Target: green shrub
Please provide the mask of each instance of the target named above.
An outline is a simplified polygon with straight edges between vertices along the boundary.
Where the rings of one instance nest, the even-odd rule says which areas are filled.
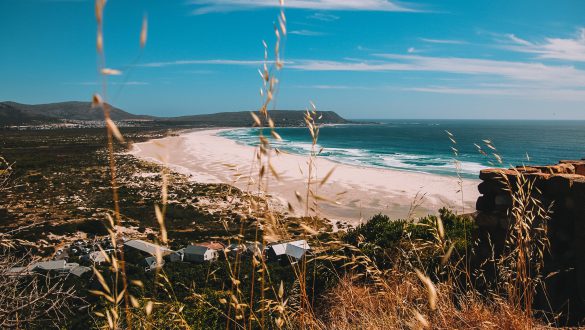
[[[441,219],[444,229],[446,246],[454,245],[454,255],[461,255],[470,247],[476,234],[476,227],[471,217],[466,215],[458,215],[443,207],[439,212],[439,217],[431,215],[418,219],[404,219],[392,220],[388,216],[381,214],[376,215],[367,222],[349,231],[344,235],[343,240],[348,243],[358,247],[382,268],[390,268],[400,256],[404,249],[412,248],[413,244],[418,247],[430,247],[423,250],[422,259],[431,262],[438,257],[442,257],[442,251],[435,250],[431,247],[437,246],[438,241],[437,232],[439,218]]]

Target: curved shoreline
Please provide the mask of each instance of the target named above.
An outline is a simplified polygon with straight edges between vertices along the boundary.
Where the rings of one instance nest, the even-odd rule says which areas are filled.
[[[479,180],[463,179],[463,197],[460,192],[458,178],[426,173],[345,164],[322,158],[316,160],[319,177],[323,177],[331,168],[335,167],[333,174],[327,183],[319,188],[319,194],[339,201],[341,205],[320,203],[320,214],[331,220],[343,220],[355,224],[380,212],[395,218],[403,218],[409,215],[417,216],[436,213],[443,206],[452,208],[459,211],[469,212],[475,209],[475,202],[478,196],[477,187]],[[255,148],[217,135],[220,132],[230,128],[208,129],[185,132],[178,135],[135,144],[129,153],[147,161],[162,163],[183,174],[192,175],[192,180],[203,183],[228,183],[246,191],[248,187],[247,180],[234,180],[235,175],[243,176],[251,173]],[[284,204],[290,202],[301,216],[303,208],[296,200],[295,191],[306,192],[306,179],[307,157],[295,154],[282,153],[273,157],[273,164],[280,176],[280,181],[271,180],[268,191],[274,197]],[[411,207],[418,204],[418,198],[422,198],[420,205],[411,213]],[[462,199],[465,206],[462,210]]]
[[[369,149],[365,149],[346,147],[328,147],[324,151],[341,151],[341,154],[333,155],[321,155],[320,157],[338,164],[360,167],[384,169],[395,171],[437,175],[450,177],[454,178],[460,176],[465,179],[473,180],[478,178],[480,170],[490,168],[472,160],[463,161],[459,160],[461,166],[458,173],[453,164],[438,166],[432,166],[430,171],[425,164],[421,166],[405,163],[411,156],[426,158],[430,155],[422,155],[402,153],[370,153]],[[253,130],[257,130],[257,127],[240,127],[231,129],[222,130],[218,135],[235,141],[239,144],[245,146],[257,146],[258,137],[254,135],[253,144],[248,140],[241,140],[239,135],[234,136],[230,135],[235,131]],[[401,164],[396,166],[377,163],[367,159],[360,158],[344,157],[343,152],[351,153],[364,153],[371,157],[374,156],[383,158],[390,157],[390,161],[395,160]],[[283,152],[287,152],[292,154],[303,155],[296,150],[290,150],[289,147],[297,147],[303,149],[302,145],[311,143],[307,141],[294,141],[285,139],[281,143],[280,141],[272,146],[278,148]],[[350,126],[355,124],[331,124],[328,126]],[[306,129],[306,127],[285,127],[287,128],[302,129]],[[250,136],[246,133],[242,136],[246,138]],[[220,134],[225,132],[229,133],[226,135]],[[400,156],[406,156],[402,160]],[[397,158],[392,158],[392,156],[397,156]],[[446,169],[441,172],[441,168]],[[318,143],[318,150],[320,146]],[[283,134],[283,132],[278,133]]]

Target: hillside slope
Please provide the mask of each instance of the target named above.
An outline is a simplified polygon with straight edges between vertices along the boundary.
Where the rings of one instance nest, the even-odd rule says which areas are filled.
[[[0,103],[0,109],[5,109],[0,115],[0,122],[3,123],[5,119],[12,118],[19,118],[23,120],[30,118],[42,120],[44,118],[50,118],[54,120],[81,120],[85,121],[98,120],[103,120],[103,110],[92,108],[90,102],[69,101],[71,102],[64,102],[45,104],[31,105],[12,102],[4,102]],[[110,115],[113,120],[131,120],[150,119],[150,116],[135,115],[112,106],[111,108]]]
[[[254,123],[249,111],[241,111],[237,112],[227,112],[210,114],[186,116],[158,119],[162,121],[173,122],[181,122],[193,124],[201,124],[213,126],[250,126]],[[269,113],[276,126],[305,126],[304,117],[305,111],[297,110],[271,110]],[[319,123],[332,124],[339,124],[350,123],[333,111],[323,111],[318,113],[322,116]],[[263,117],[257,113],[259,118]]]
[[[91,102],[81,102],[75,101],[46,104],[30,105],[7,101],[8,102],[0,102],[0,125],[30,125],[56,123],[64,120],[95,121],[103,120],[103,110],[91,107]],[[230,112],[174,117],[159,117],[133,114],[115,107],[111,106],[110,117],[116,121],[126,121],[147,120],[151,125],[180,127],[197,126],[246,127],[253,126],[253,120],[249,111]],[[305,126],[304,117],[305,111],[297,110],[271,110],[270,114],[276,126]],[[319,112],[321,117],[319,122],[325,124],[342,124],[350,122],[332,111]]]

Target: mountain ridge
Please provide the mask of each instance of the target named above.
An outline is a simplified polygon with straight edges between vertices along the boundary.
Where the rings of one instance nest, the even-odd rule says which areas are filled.
[[[25,104],[9,101],[0,102],[0,125],[51,124],[69,120],[84,121],[103,121],[103,113],[100,109],[92,108],[91,102],[71,101],[43,104]],[[110,105],[110,117],[116,121],[147,121],[162,125],[177,126],[252,126],[253,120],[249,111],[222,112],[209,114],[190,115],[173,117],[163,117],[133,114],[116,107]],[[276,126],[303,126],[305,110],[271,110],[270,114]],[[319,111],[322,124],[344,124],[350,122],[333,111]]]

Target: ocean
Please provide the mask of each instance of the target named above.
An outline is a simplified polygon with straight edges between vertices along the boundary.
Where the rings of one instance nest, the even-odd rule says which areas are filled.
[[[323,126],[320,131],[317,150],[324,148],[320,156],[340,163],[438,174],[452,176],[460,175],[466,178],[477,178],[480,170],[489,167],[505,167],[521,165],[537,165],[553,164],[562,159],[580,159],[585,157],[585,121],[451,120],[375,120],[376,124]],[[311,139],[307,128],[277,128],[278,133],[284,138],[282,142],[272,141],[277,147],[290,153],[309,154],[311,147]],[[223,131],[219,135],[247,145],[256,145],[258,141],[258,129],[248,128]],[[488,147],[483,140],[489,140],[495,151]],[[482,154],[474,144],[478,144],[487,155]],[[493,154],[497,154],[503,160],[501,165]],[[460,170],[456,170],[455,159],[460,163]],[[456,144],[450,140],[447,131],[451,133]],[[456,149],[458,156],[454,154],[452,147]]]

